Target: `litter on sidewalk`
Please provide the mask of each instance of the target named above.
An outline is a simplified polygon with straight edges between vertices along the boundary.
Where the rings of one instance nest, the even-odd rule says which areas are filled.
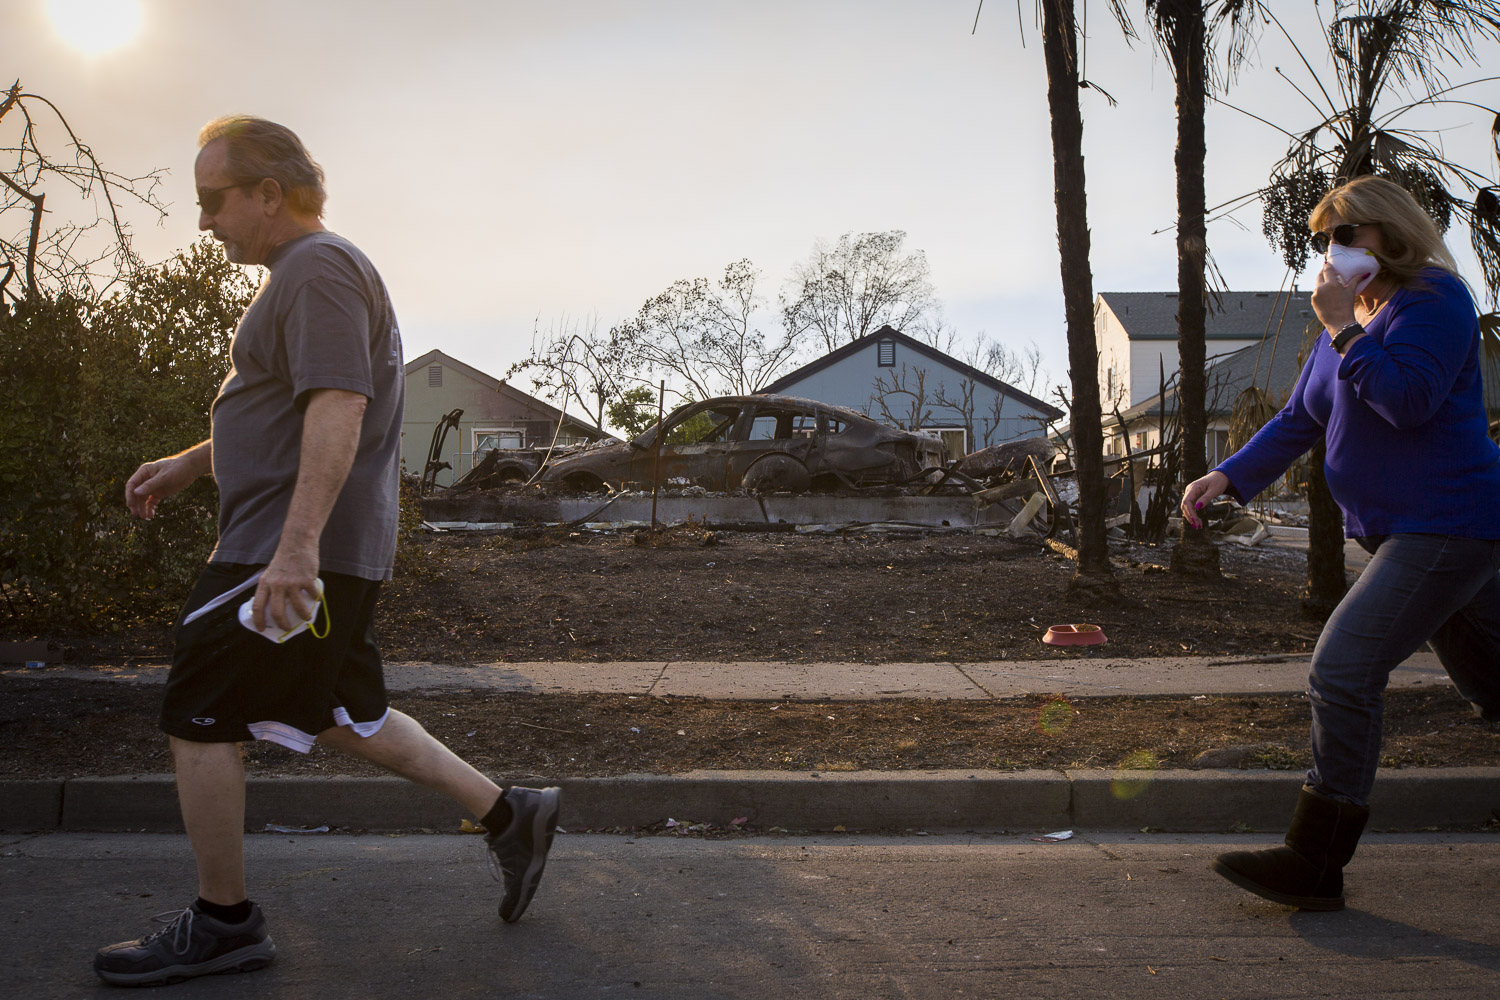
[[[1046,834],[1038,837],[1031,838],[1034,842],[1052,843],[1065,841],[1071,839],[1074,835],[1073,830],[1065,830]]]

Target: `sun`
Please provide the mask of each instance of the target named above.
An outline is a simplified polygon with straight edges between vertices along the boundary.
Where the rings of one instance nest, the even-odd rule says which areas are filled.
[[[69,45],[89,55],[97,55],[120,47],[131,41],[137,33],[142,23],[142,10],[139,0],[47,0],[47,12],[58,35]]]

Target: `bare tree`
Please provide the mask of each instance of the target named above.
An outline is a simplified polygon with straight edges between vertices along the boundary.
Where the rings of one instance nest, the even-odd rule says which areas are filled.
[[[619,399],[631,385],[639,382],[630,367],[627,354],[614,331],[600,335],[597,315],[575,321],[565,316],[542,331],[539,318],[535,323],[531,350],[526,358],[512,365],[506,372],[507,380],[522,374],[528,374],[534,390],[549,398],[560,398],[564,409],[571,403],[576,404],[595,426],[602,428],[610,405]]]
[[[0,101],[0,304],[42,294],[44,290],[93,300],[140,269],[142,263],[130,246],[129,227],[119,214],[122,203],[136,202],[163,216],[166,211],[156,192],[165,171],[159,169],[134,178],[104,168],[89,146],[79,139],[61,111],[44,96],[25,92],[17,80]],[[82,206],[60,206],[56,197],[49,205],[47,198],[57,186],[76,195]],[[66,140],[55,144],[62,152],[48,152],[49,128],[60,128]]]
[[[900,331],[917,330],[921,321],[936,313],[936,301],[925,254],[920,250],[906,251],[904,231],[842,235],[832,247],[820,241],[807,259],[794,267],[782,305],[784,327],[791,338],[810,336],[826,353],[855,341],[887,324]]]
[[[970,366],[1031,395],[1035,395],[1038,389],[1049,381],[1048,373],[1042,368],[1042,351],[1033,340],[1022,350],[1013,350],[981,331],[963,352],[955,356]]]
[[[959,348],[960,336],[958,329],[947,321],[940,303],[935,301],[930,309],[914,321],[911,326],[901,332],[938,350],[951,355]]]
[[[1052,396],[1056,403],[1061,414],[1058,418],[1037,417],[1044,434],[1050,440],[1055,441],[1062,452],[1062,462],[1067,468],[1076,469],[1076,455],[1071,428],[1070,409],[1072,405],[1072,398],[1066,386],[1056,384],[1052,391]],[[1066,432],[1062,429],[1066,426],[1070,429]],[[1102,448],[1101,450],[1101,472],[1102,470]]]
[[[1039,347],[1033,341],[1021,352],[1014,351],[980,332],[957,357],[966,365],[1033,396],[1038,386],[1046,377],[1041,367],[1042,354]],[[991,393],[987,407],[981,410],[977,397],[978,384],[973,377],[961,377],[950,391],[947,381],[939,383],[934,400],[935,405],[948,408],[958,414],[966,433],[970,451],[993,445],[1005,414],[1006,394],[1002,392]]]
[[[934,400],[935,405],[957,412],[965,432],[968,451],[976,450],[979,438],[976,434],[975,422],[976,412],[976,381],[966,376],[958,380],[955,393],[949,394],[947,380],[939,382]],[[990,444],[993,436],[993,424],[984,440],[985,445]],[[996,393],[997,400],[1003,400],[1003,395]],[[995,409],[997,419],[999,410]]]
[[[879,411],[880,419],[906,430],[919,430],[931,420],[932,414],[929,404],[926,385],[927,371],[923,368],[909,368],[903,364],[898,372],[894,369],[888,374],[878,375],[874,383],[870,404]]]
[[[757,288],[761,273],[748,259],[728,264],[716,284],[702,278],[680,280],[642,305],[636,316],[613,331],[634,368],[667,376],[679,385],[678,394],[697,399],[723,395],[755,393],[771,382],[796,354],[794,338],[784,333],[768,340],[760,325],[765,303]]]
[[[758,322],[765,304],[757,289],[761,273],[749,260],[743,259],[726,266],[714,292],[704,300],[703,321],[706,333],[704,367],[717,374],[719,382],[731,394],[752,394],[760,391],[794,356],[796,347],[794,338],[784,332],[768,341]]]

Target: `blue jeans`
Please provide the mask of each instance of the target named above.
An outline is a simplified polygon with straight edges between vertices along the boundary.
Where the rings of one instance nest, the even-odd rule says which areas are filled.
[[[1396,534],[1357,539],[1373,558],[1328,620],[1315,648],[1308,692],[1312,708],[1312,746],[1314,765],[1307,775],[1307,785],[1326,796],[1366,806],[1380,757],[1384,693],[1391,671],[1428,641],[1457,688],[1487,719],[1500,717],[1500,541],[1421,534]]]

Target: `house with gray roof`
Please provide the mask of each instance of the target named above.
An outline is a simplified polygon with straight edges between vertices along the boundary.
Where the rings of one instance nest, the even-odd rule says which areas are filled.
[[[445,437],[442,458],[451,468],[437,473],[436,484],[444,487],[468,471],[487,451],[547,447],[555,440],[561,446],[614,437],[589,422],[566,413],[439,350],[432,350],[405,364],[405,405],[401,435],[401,456],[406,473],[422,474],[438,420],[455,408],[464,411],[455,429]]]
[[[851,408],[879,421],[905,429],[927,432],[942,439],[950,456],[958,456],[989,446],[1042,434],[1047,423],[1063,418],[1062,411],[935,348],[885,325],[875,332],[843,346],[769,384],[760,391],[796,396]]]
[[[1159,393],[1163,374],[1169,378],[1178,368],[1177,292],[1105,292],[1096,296],[1095,325],[1101,394],[1106,414],[1118,403],[1123,408],[1132,407]],[[1314,318],[1309,292],[1225,292],[1210,298],[1206,327],[1206,353],[1209,358],[1225,356],[1265,340],[1300,341],[1303,330]]]
[[[1272,408],[1279,409],[1287,400],[1298,379],[1306,346],[1304,325],[1294,330],[1282,330],[1280,334],[1228,354],[1211,356],[1206,367],[1205,403],[1207,422],[1205,449],[1210,469],[1232,453],[1229,444],[1230,423],[1237,403],[1252,388],[1259,391]],[[1121,409],[1118,420],[1110,411],[1104,415],[1104,454],[1125,456],[1127,436],[1131,452],[1152,449],[1160,445],[1162,423],[1175,417],[1178,398],[1173,384],[1164,398],[1157,393],[1130,407]]]

